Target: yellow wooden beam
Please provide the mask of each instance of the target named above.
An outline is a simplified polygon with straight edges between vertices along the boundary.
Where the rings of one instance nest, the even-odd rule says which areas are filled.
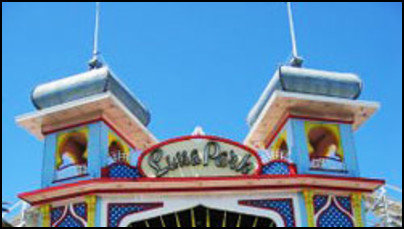
[[[97,197],[93,195],[89,196],[87,196],[85,197],[85,201],[87,205],[87,216],[88,220],[87,223],[87,227],[95,227],[96,208],[97,201]]]
[[[194,209],[191,209],[191,215],[192,227],[196,227],[195,211]]]
[[[259,219],[257,216],[255,219],[252,227],[257,227]]]
[[[315,227],[315,221],[314,204],[314,192],[311,190],[306,190],[304,191],[303,192],[304,199],[305,201],[305,205],[307,213],[308,228],[309,227]]]
[[[206,227],[211,227],[211,224],[210,211],[211,210],[207,209],[207,220]]]
[[[177,213],[175,213],[176,223],[177,223],[177,227],[182,227],[181,224],[180,218],[179,217]]]
[[[40,211],[42,215],[42,227],[49,227],[53,226],[51,224],[51,205],[44,205],[40,207]]]
[[[227,227],[227,212],[224,212],[223,222],[222,227]]]
[[[235,227],[241,227],[242,217],[242,216],[240,213],[239,215],[237,223],[237,226]]]
[[[355,193],[351,195],[352,205],[354,213],[355,223],[355,227],[362,227],[366,226],[364,224],[362,207],[363,203],[363,197],[362,193]]]
[[[162,227],[166,227],[165,221],[162,215],[160,218],[162,225]]]

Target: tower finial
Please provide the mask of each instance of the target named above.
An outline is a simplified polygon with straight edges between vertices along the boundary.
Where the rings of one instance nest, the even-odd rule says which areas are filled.
[[[301,67],[303,63],[303,59],[298,55],[298,51],[297,47],[296,36],[294,25],[293,15],[292,10],[292,6],[291,2],[287,2],[287,6],[289,22],[291,38],[292,46],[292,59],[290,64],[293,66],[297,67]]]
[[[95,24],[94,37],[93,51],[92,58],[89,63],[89,64],[90,69],[95,69],[99,68],[103,66],[102,62],[99,59],[99,51],[98,47],[99,31],[100,12],[100,2],[96,2]]]

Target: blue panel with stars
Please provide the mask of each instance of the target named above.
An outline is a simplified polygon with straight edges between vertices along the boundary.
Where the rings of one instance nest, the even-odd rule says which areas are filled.
[[[254,200],[240,201],[240,205],[248,206],[253,207],[264,209],[272,210],[276,212],[281,215],[286,227],[296,227],[296,223],[294,211],[294,207],[292,199],[281,199],[277,200]]]
[[[54,227],[82,227],[86,226],[84,225],[87,221],[87,204],[85,203],[79,203],[71,205],[54,208],[51,211],[51,225]]]
[[[339,209],[334,202],[333,202],[325,211],[320,214],[317,220],[317,226],[320,227],[353,227],[355,226],[353,221],[352,218]]]
[[[336,199],[341,207],[348,212],[352,214],[353,212],[352,206],[352,202],[350,197],[336,197]]]
[[[108,177],[112,178],[127,179],[133,179],[141,177],[140,173],[139,173],[138,169],[126,164],[119,163],[111,165],[108,169],[109,169],[109,172]]]
[[[85,227],[85,226],[81,221],[77,219],[73,216],[69,212],[67,216],[57,225],[55,226],[58,227]]]
[[[65,211],[65,208],[67,207],[60,207],[52,209],[51,214],[51,224],[53,225],[57,222],[62,218]]]
[[[79,203],[81,204],[74,204],[73,207],[74,210],[76,215],[85,220],[86,222],[87,220],[87,204],[83,203]]]
[[[110,204],[108,207],[108,226],[111,227],[118,227],[123,219],[125,217],[131,214],[138,213],[158,208],[163,207],[163,204],[156,204]]]
[[[262,174],[265,175],[290,175],[291,173],[290,167],[289,163],[280,161],[276,161],[278,162],[272,162],[264,166],[262,170]]]
[[[314,206],[315,214],[316,214],[327,205],[329,198],[329,196],[321,195],[317,195],[315,196],[314,197]]]

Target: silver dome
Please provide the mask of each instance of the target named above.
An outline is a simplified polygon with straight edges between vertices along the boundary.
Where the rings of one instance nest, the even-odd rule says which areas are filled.
[[[247,119],[248,125],[253,126],[262,111],[274,92],[278,90],[298,93],[309,94],[350,99],[357,99],[361,93],[362,89],[362,81],[357,75],[349,73],[340,73],[295,67],[287,66],[281,66],[276,72],[265,90],[256,104],[251,111]]]
[[[38,86],[33,90],[32,97],[32,101],[35,107],[40,110],[63,104],[88,97],[109,92],[116,96],[128,109],[132,113],[146,126],[150,123],[150,113],[145,107],[130,91],[119,79],[115,77],[107,67],[102,67],[102,68],[91,70],[84,73],[72,76],[58,80]]]

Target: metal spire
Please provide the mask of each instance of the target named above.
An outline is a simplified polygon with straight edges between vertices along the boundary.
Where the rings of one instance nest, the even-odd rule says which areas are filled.
[[[98,48],[99,32],[100,11],[100,2],[96,2],[95,24],[93,51],[92,58],[89,63],[90,70],[91,69],[95,69],[99,68],[103,66],[102,62],[99,59],[99,55],[100,53]]]
[[[291,64],[292,66],[301,67],[303,62],[303,60],[300,56],[299,58],[297,46],[295,29],[294,24],[291,2],[287,2],[287,9],[288,13],[290,30],[292,45],[292,57]]]

